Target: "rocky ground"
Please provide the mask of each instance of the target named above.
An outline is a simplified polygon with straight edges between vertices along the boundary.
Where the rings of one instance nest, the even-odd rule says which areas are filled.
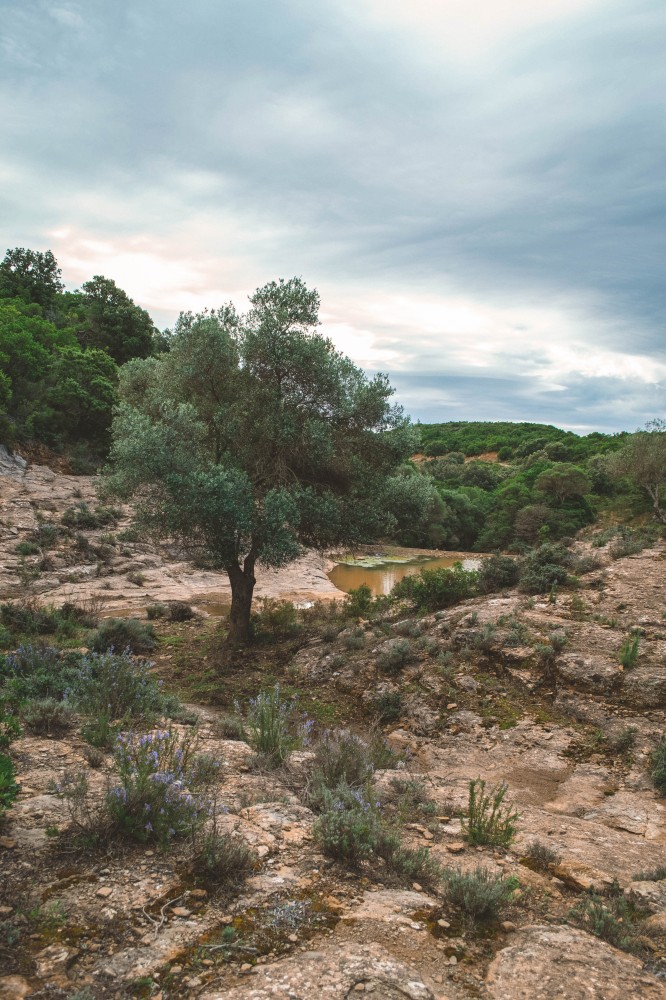
[[[62,526],[62,516],[68,510],[78,510],[82,504],[94,510],[99,508],[95,478],[59,473],[44,465],[28,464],[8,454],[0,445],[0,598],[15,597],[24,589],[25,576],[40,570],[29,586],[44,602],[93,601],[103,606],[105,613],[132,614],[152,603],[179,600],[195,603],[203,610],[219,614],[220,607],[231,603],[227,575],[188,563],[176,549],[166,546],[158,547],[132,535],[128,508],[118,508],[118,518],[95,529]],[[328,564],[322,556],[312,552],[281,570],[257,570],[256,598],[278,598],[299,601],[339,599],[340,594],[326,576]],[[44,523],[57,525],[61,533],[53,546],[24,557],[15,552],[16,543],[32,538],[35,530]]]
[[[50,787],[67,772],[85,770],[93,788],[103,792],[111,761],[104,753],[97,760],[77,734],[60,739],[23,736],[12,747],[22,790],[0,833],[1,997],[158,998],[182,997],[305,1000],[318,995],[337,1000],[367,993],[383,1000],[533,1000],[666,996],[666,879],[636,878],[666,865],[666,801],[653,789],[648,757],[663,734],[666,703],[666,624],[663,613],[666,547],[662,544],[615,562],[601,549],[601,567],[583,577],[582,589],[534,599],[510,591],[431,615],[333,625],[289,644],[289,657],[277,657],[272,674],[319,708],[321,722],[336,718],[362,735],[382,710],[384,734],[399,757],[374,776],[379,797],[389,803],[397,782],[416,782],[429,802],[402,817],[406,844],[427,847],[442,866],[477,867],[516,878],[519,887],[499,922],[471,927],[438,889],[399,880],[377,864],[352,870],[323,856],[312,837],[313,816],[300,795],[311,752],[297,750],[280,770],[266,771],[245,742],[229,738],[223,717],[236,692],[247,691],[248,664],[230,664],[198,709],[201,746],[225,765],[217,796],[220,826],[244,837],[260,859],[255,873],[236,894],[215,889],[193,876],[189,844],[167,851],[126,843],[88,852],[75,844],[66,808]],[[507,781],[508,798],[519,812],[516,837],[507,848],[469,846],[460,817],[467,807],[469,781],[481,777],[491,786]],[[204,658],[216,626],[211,618],[178,624],[161,623],[156,671],[186,692],[196,689],[196,676],[210,671]],[[73,489],[93,500],[89,481],[59,476],[38,488],[21,476],[2,479],[5,530],[15,542],[16,510],[32,525],[38,509],[49,517],[69,506]],[[618,892],[630,902],[638,920],[632,954],[613,947],[571,918],[571,910],[592,887],[609,903]],[[632,671],[619,667],[618,649],[631,628],[641,629],[640,655]],[[552,852],[550,862],[536,866],[530,846],[535,840]],[[132,593],[116,566],[106,579],[124,595]],[[167,564],[148,568],[151,601]],[[126,559],[134,565],[142,550],[135,545]],[[11,565],[2,586],[11,586]]]

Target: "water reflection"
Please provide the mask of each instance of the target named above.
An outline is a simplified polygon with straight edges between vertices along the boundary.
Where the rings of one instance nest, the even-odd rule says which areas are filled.
[[[457,562],[462,562],[463,568],[467,570],[478,569],[481,560],[477,557],[463,557],[459,553],[440,557],[422,559],[405,562],[383,562],[370,566],[359,565],[358,563],[339,563],[327,575],[336,588],[346,593],[364,584],[368,586],[375,596],[388,594],[397,582],[407,576],[420,573],[422,569],[450,568]]]

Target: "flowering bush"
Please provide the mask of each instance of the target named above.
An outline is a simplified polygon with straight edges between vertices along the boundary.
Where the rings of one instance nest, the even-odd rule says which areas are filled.
[[[61,652],[58,648],[34,644],[25,644],[19,646],[15,651],[0,658],[0,684],[7,699],[17,704],[33,699],[52,698],[59,701],[67,700],[76,684],[80,673],[80,658],[78,654]]]
[[[321,846],[324,853],[336,859],[346,861],[354,864],[375,854],[382,838],[383,826],[378,802],[374,801],[363,789],[350,787],[343,779],[333,791],[323,786],[321,790],[321,813],[313,827],[313,837]]]
[[[117,830],[141,841],[156,841],[164,845],[175,837],[193,833],[211,813],[211,801],[203,792],[198,780],[202,772],[198,767],[195,752],[195,738],[191,735],[181,736],[172,729],[138,736],[132,733],[118,736],[114,760],[120,782],[108,792],[107,804],[110,815]],[[208,765],[204,770],[208,781],[212,779],[211,769]]]
[[[250,700],[246,714],[243,719],[239,706],[235,706],[242,721],[243,736],[257,752],[263,754],[273,765],[279,765],[284,761],[291,751],[308,743],[311,729],[313,724],[310,720],[300,724],[297,717],[296,702],[282,696],[278,683],[273,689],[261,691],[256,698]]]
[[[135,717],[150,721],[161,715],[173,715],[175,699],[161,693],[161,683],[151,675],[152,662],[132,655],[128,649],[121,653],[91,653],[82,658],[75,691],[75,706],[92,718],[83,728],[82,735],[96,746],[109,746],[122,724]]]

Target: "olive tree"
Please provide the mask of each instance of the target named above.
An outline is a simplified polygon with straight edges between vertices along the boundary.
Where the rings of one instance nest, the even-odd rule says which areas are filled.
[[[240,316],[232,305],[198,314],[181,314],[170,339],[170,351],[157,357],[131,361],[122,368],[106,492],[134,502],[137,521],[155,536],[176,540],[192,554],[202,554],[229,575],[232,596],[229,642],[248,642],[256,564],[279,568],[297,557],[306,546],[321,549],[340,544],[353,545],[395,528],[397,521],[391,510],[397,488],[390,476],[416,447],[415,433],[399,408],[388,403],[393,391],[383,374],[369,379],[317,331],[319,295],[296,278],[270,283],[251,296],[249,313]]]
[[[666,420],[656,419],[647,423],[644,430],[640,430],[631,436],[621,450],[609,457],[608,464],[611,475],[620,476],[627,476],[646,492],[651,500],[654,514],[659,521],[666,524],[666,511],[664,507],[664,492],[666,488]]]

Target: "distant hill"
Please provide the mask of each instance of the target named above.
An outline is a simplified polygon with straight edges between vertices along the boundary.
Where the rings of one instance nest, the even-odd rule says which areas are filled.
[[[627,437],[627,433],[607,434],[596,432],[583,436],[550,425],[525,422],[514,423],[501,421],[493,422],[470,421],[429,424],[420,424],[423,451],[427,456],[435,457],[458,451],[466,456],[474,456],[496,451],[500,461],[523,457],[544,450],[548,445],[554,459],[560,461],[581,461],[592,455],[617,450]]]

